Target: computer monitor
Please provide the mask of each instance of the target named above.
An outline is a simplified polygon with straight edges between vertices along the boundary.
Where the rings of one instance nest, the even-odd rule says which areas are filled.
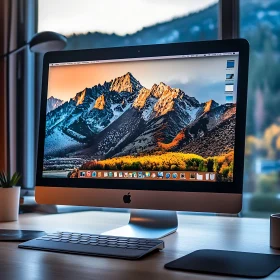
[[[52,52],[46,54],[44,58],[36,191],[36,201],[41,204],[80,205],[120,208],[166,210],[170,211],[133,212],[129,225],[112,233],[118,235],[160,237],[176,230],[177,226],[176,210],[188,211],[224,213],[238,213],[242,207],[242,191],[248,68],[248,41],[241,39],[233,40],[124,47],[87,50]]]

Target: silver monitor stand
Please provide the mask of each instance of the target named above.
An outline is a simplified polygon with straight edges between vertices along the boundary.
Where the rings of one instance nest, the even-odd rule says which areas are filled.
[[[103,235],[108,235],[128,237],[147,238],[161,238],[173,233],[177,230],[178,224],[177,215],[176,211],[151,210],[146,210],[130,209],[130,219],[128,225],[109,231],[103,233]]]

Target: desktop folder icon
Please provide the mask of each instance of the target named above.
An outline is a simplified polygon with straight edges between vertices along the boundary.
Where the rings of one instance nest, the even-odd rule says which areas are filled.
[[[203,180],[203,174],[201,174],[197,173],[196,176],[197,180]]]
[[[233,60],[227,60],[227,68],[234,68],[235,65],[235,61]]]

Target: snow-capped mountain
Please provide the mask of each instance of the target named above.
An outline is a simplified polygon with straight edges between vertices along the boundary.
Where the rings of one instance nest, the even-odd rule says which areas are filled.
[[[220,105],[213,100],[201,104],[197,99],[188,95],[179,88],[172,88],[164,83],[155,84],[149,89],[145,88],[130,72],[103,84],[96,85],[91,88],[86,88],[57,108],[47,113],[45,151],[45,156],[61,156],[61,154],[89,159],[100,159],[114,156],[133,155],[155,151],[159,149],[175,150],[183,148],[199,138],[203,137],[231,115],[232,105]],[[185,137],[181,137],[184,133]]]
[[[49,145],[49,143],[53,143],[55,139],[61,139],[65,134],[75,142],[74,148],[78,145],[91,142],[94,137],[122,115],[131,105],[142,86],[130,73],[126,73],[126,74],[113,80],[106,82],[102,85],[98,84],[90,88],[86,88],[77,94],[58,108],[48,113],[46,117],[46,144],[45,149],[46,155],[58,153],[60,150],[68,148],[67,143],[59,145]]]
[[[99,144],[94,143],[85,153],[101,155],[100,150],[107,157],[141,153],[155,150],[159,140],[166,141],[171,141],[181,129],[190,123],[194,119],[193,112],[197,112],[200,107],[199,102],[194,98],[187,96],[184,92],[179,89],[175,89],[161,82],[160,84],[154,84],[150,90],[142,87],[131,106],[123,116],[115,123],[109,126],[102,135],[100,144],[102,148],[98,148]],[[99,138],[95,140],[99,143]]]
[[[53,97],[52,95],[51,97],[47,99],[47,113],[48,113],[53,110],[57,108],[64,103],[64,101]]]
[[[142,86],[129,72],[123,76],[115,79],[102,85],[99,84],[91,88],[86,88],[82,91],[76,94],[69,102],[65,102],[61,107],[47,115],[47,126],[46,133],[47,135],[52,134],[53,130],[58,128],[65,133],[71,135],[79,141],[83,141],[87,138],[92,136],[101,131],[105,128],[121,115],[124,111],[128,109],[129,105],[133,102],[135,95]]]

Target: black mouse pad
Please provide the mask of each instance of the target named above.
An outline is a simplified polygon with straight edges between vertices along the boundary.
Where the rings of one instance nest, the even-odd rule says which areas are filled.
[[[46,235],[46,233],[42,231],[23,230],[6,230],[0,229],[0,241],[28,241],[37,238],[41,236]]]
[[[253,253],[217,250],[199,250],[192,253],[166,264],[165,268],[169,269],[186,271],[191,272],[225,275],[253,278],[261,278],[267,276],[280,267],[280,255],[276,255]]]

